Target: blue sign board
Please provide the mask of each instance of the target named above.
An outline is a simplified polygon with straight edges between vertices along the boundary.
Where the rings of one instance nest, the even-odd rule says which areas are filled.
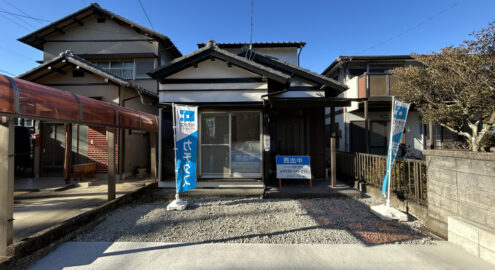
[[[308,156],[276,156],[276,168],[277,178],[282,179],[310,179],[313,177],[311,176],[310,157]]]

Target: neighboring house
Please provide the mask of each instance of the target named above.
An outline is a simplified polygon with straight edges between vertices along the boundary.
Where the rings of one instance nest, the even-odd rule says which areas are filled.
[[[322,74],[348,86],[348,90],[342,93],[340,97],[353,98],[367,98],[367,101],[353,102],[350,107],[337,109],[338,143],[338,151],[369,153],[373,154],[386,155],[390,130],[391,108],[392,96],[396,95],[393,87],[397,79],[391,74],[391,70],[396,67],[401,67],[421,64],[409,55],[388,55],[386,56],[340,56],[326,68]],[[409,113],[402,142],[409,157],[421,158],[423,149],[427,148],[429,139],[428,123],[423,123],[421,115],[412,107]],[[451,148],[459,141],[457,135],[438,125],[434,125],[434,148]],[[367,120],[365,117],[367,109]],[[327,126],[329,121],[327,116]]]
[[[97,4],[92,4],[87,7],[69,15],[19,39],[20,41],[43,51],[43,58],[39,66],[19,76],[19,78],[89,97],[148,113],[157,114],[158,92],[158,83],[146,74],[156,67],[167,63],[181,54],[168,37],[146,28],[102,8]],[[101,127],[85,126],[73,126],[73,163],[96,162],[98,173],[106,173],[107,169],[106,138],[105,129]],[[39,165],[37,174],[46,175],[60,175],[63,166],[64,132],[63,125],[44,122],[40,127],[41,147],[35,163]],[[141,149],[148,149],[149,139],[146,133],[122,130],[117,139],[117,160],[120,176],[132,175],[137,167],[149,167],[149,154]]]
[[[180,57],[150,73],[151,76],[160,82],[159,101],[162,108],[160,118],[165,127],[164,138],[162,169],[164,175],[158,185],[163,186],[174,186],[172,138],[167,137],[172,128],[171,111],[171,104],[176,103],[196,105],[199,109],[198,176],[198,186],[208,186],[219,187],[232,185],[243,186],[261,186],[275,180],[275,155],[309,155],[311,158],[313,178],[324,179],[328,162],[325,158],[324,108],[331,106],[347,106],[350,102],[334,98],[347,88],[334,80],[302,68],[298,66],[298,52],[305,44],[301,42],[255,43],[250,46],[246,44],[218,43],[211,41],[205,44],[199,44],[200,49],[190,54]]]

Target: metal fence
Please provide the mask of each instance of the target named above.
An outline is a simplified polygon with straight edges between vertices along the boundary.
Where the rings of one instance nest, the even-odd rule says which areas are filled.
[[[396,160],[392,170],[391,181],[391,191],[395,192],[400,197],[416,201],[421,204],[426,204],[427,200],[427,188],[426,165],[425,161],[421,160],[406,159],[402,160]],[[386,172],[386,156],[362,153],[341,152],[337,152],[336,162],[337,164],[337,173],[341,176],[364,181],[368,184],[381,188],[382,183]]]

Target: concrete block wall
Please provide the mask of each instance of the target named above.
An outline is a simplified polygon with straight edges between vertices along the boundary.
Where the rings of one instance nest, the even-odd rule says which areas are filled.
[[[476,152],[441,150],[426,150],[422,153],[426,156],[428,180],[428,218],[427,223],[431,230],[443,236],[449,236],[449,241],[460,242],[466,242],[464,238],[469,239],[469,234],[460,235],[455,233],[455,229],[451,226],[460,226],[456,218],[460,218],[472,225],[479,226],[478,231],[482,228],[489,230],[495,230],[495,154]],[[495,240],[490,245],[495,252]],[[473,250],[475,245],[471,243],[471,248],[466,248]],[[480,257],[482,249],[477,253]],[[474,241],[474,235],[470,241]]]
[[[448,217],[448,234],[449,242],[451,242],[461,246],[467,251],[475,256],[479,257],[495,265],[495,231],[488,228],[472,222],[460,217]]]
[[[428,180],[428,215],[434,225],[436,230],[443,235],[447,235],[447,224],[449,216],[459,216],[471,221],[495,230],[495,154],[489,153],[468,152],[462,151],[434,150],[427,150],[423,152],[426,157]]]

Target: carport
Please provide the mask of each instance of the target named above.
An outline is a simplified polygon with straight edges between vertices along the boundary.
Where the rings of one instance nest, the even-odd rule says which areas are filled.
[[[116,187],[115,178],[116,174],[115,157],[115,130],[124,128],[148,131],[150,135],[151,159],[151,178],[156,181],[157,160],[156,151],[158,124],[157,116],[114,105],[101,101],[22,80],[1,75],[0,80],[0,194],[0,256],[8,256],[8,247],[13,241],[13,204],[14,182],[14,141],[15,135],[14,118],[22,118],[45,121],[54,121],[65,124],[65,142],[66,148],[64,160],[64,177],[70,177],[70,167],[72,124],[89,124],[106,128],[108,147],[108,200],[115,199]]]

